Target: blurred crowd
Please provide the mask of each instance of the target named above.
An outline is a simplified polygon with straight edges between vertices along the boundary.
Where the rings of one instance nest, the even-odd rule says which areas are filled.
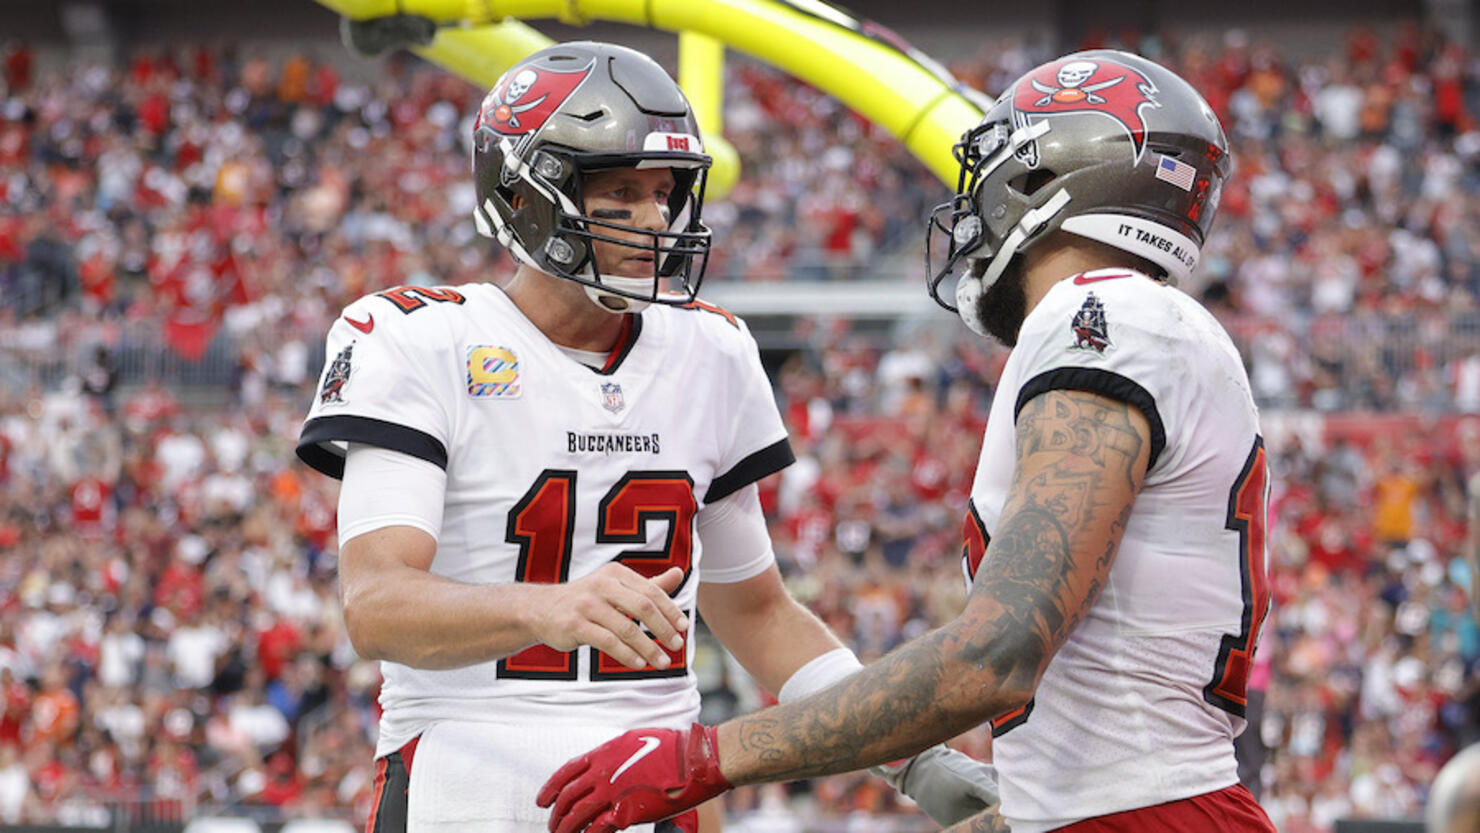
[[[38,72],[24,47],[11,47],[0,68],[0,467],[0,822],[94,822],[114,811],[168,819],[204,806],[269,817],[335,815],[364,819],[370,797],[378,672],[349,649],[335,593],[335,485],[294,462],[292,447],[314,386],[323,335],[343,304],[384,286],[500,280],[513,271],[508,257],[473,231],[465,136],[480,91],[430,68],[394,59],[371,85],[346,82],[332,64],[299,56],[279,62],[222,48],[137,52],[123,64]],[[1459,745],[1480,738],[1480,633],[1468,606],[1473,579],[1464,561],[1466,481],[1480,470],[1480,422],[1436,433],[1425,419],[1480,411],[1480,216],[1475,164],[1480,148],[1480,57],[1414,25],[1384,39],[1357,30],[1337,55],[1291,56],[1232,32],[1206,41],[1147,38],[1128,44],[1190,77],[1225,121],[1239,165],[1194,287],[1235,333],[1266,411],[1402,412],[1419,421],[1403,430],[1269,431],[1277,482],[1271,535],[1275,604],[1260,651],[1267,705],[1258,732],[1268,749],[1261,798],[1285,833],[1329,831],[1337,818],[1414,816],[1432,774]],[[764,485],[778,554],[789,585],[867,660],[952,616],[964,600],[959,530],[985,418],[1006,351],[928,328],[873,339],[842,321],[802,321],[775,382],[800,461]],[[827,97],[768,68],[736,61],[727,89],[726,133],[742,155],[744,180],[705,211],[719,238],[709,281],[847,280],[861,275],[917,281],[923,214],[949,193],[892,139]],[[877,780],[843,775],[794,787],[745,788],[729,799],[735,829],[799,830],[804,823],[883,831],[917,817]],[[188,358],[227,342],[237,363],[229,390],[206,396],[153,379],[120,379],[113,357],[141,330]],[[708,720],[764,702],[754,686],[706,640],[697,663]],[[950,64],[967,84],[995,92],[1049,53],[1008,41]],[[61,351],[80,357],[54,385],[24,374]],[[989,758],[990,738],[978,730],[956,744]]]

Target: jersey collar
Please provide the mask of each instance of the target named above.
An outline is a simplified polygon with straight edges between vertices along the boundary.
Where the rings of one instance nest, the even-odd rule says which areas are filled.
[[[615,345],[609,354],[606,363],[601,368],[591,367],[590,369],[599,375],[608,376],[614,373],[620,368],[631,352],[641,334],[644,319],[641,313],[626,313],[623,318],[622,327]]]

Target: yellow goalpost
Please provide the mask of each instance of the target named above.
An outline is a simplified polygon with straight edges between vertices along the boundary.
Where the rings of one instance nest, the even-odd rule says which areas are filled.
[[[405,44],[412,52],[486,89],[513,63],[553,42],[524,20],[550,19],[577,25],[598,19],[677,33],[679,44],[678,80],[694,108],[715,163],[709,181],[709,196],[721,197],[739,180],[739,158],[733,147],[722,138],[723,65],[725,48],[732,48],[785,71],[831,95],[862,116],[886,129],[947,184],[954,185],[958,168],[950,150],[963,132],[977,123],[991,100],[952,78],[946,70],[884,28],[816,0],[501,0],[496,5],[489,0],[316,0],[350,21],[362,22],[404,16],[430,23],[424,42]]]

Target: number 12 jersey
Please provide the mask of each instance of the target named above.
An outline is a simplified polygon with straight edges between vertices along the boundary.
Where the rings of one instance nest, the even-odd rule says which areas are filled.
[[[742,321],[700,301],[685,308],[655,305],[629,319],[604,368],[585,365],[548,340],[500,289],[488,283],[448,288],[405,287],[365,297],[348,307],[329,331],[327,361],[297,449],[301,459],[327,475],[341,477],[346,443],[363,443],[400,451],[444,467],[447,477],[442,528],[431,573],[465,583],[558,582],[578,578],[615,559],[648,576],[678,565],[687,574],[674,599],[693,618],[702,546],[695,533],[695,516],[706,506],[790,464],[793,455],[754,341]],[[669,668],[632,670],[590,647],[562,653],[541,644],[500,660],[451,670],[424,670],[384,661],[379,756],[395,750],[436,720],[683,726],[696,717],[699,700],[689,669],[693,645],[687,640]],[[740,564],[703,563],[705,580],[736,581],[759,572],[773,560],[769,549]]]

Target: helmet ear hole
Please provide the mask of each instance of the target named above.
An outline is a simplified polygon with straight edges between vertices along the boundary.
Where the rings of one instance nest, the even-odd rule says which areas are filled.
[[[1053,171],[1039,168],[1029,171],[1011,179],[1007,184],[1010,189],[1024,196],[1030,197],[1054,180],[1058,175]]]

